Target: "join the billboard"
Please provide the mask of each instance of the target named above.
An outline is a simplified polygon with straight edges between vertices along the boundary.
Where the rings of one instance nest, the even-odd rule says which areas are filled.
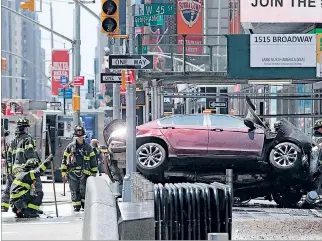
[[[186,38],[186,53],[191,55],[195,54],[200,55],[203,51],[203,35],[202,37],[203,31],[203,0],[177,0],[177,34],[184,34],[188,35]],[[182,55],[183,49],[182,44],[183,46],[184,39],[182,36],[178,36],[177,38],[179,46],[177,52]],[[194,46],[198,44],[200,46]]]
[[[292,23],[296,22],[303,23],[322,23],[322,4],[321,0],[240,0],[241,16],[241,22],[271,23]]]
[[[54,96],[58,96],[58,89],[64,87],[60,84],[60,80],[62,76],[67,76],[65,77],[69,78],[69,51],[67,50],[53,50],[52,53],[52,95]]]

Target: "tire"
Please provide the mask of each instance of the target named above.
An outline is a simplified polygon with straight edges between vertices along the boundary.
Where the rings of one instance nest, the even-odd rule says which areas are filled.
[[[167,153],[164,147],[161,145],[157,143],[144,143],[138,147],[136,153],[137,163],[137,167],[139,171],[143,174],[150,176],[153,175],[157,175],[163,172],[167,165]]]
[[[293,143],[289,142],[283,142],[278,144],[273,148],[271,150],[269,156],[269,161],[273,168],[278,171],[292,171],[297,169],[302,166],[302,151],[300,147]]]
[[[291,208],[296,206],[296,205],[301,199],[303,195],[299,192],[294,192],[287,190],[282,190],[284,191],[280,191],[272,193],[273,200],[281,207],[287,208]]]

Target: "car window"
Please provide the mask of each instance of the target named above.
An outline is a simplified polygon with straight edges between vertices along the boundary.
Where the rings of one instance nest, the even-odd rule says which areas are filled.
[[[163,125],[181,125],[192,126],[203,126],[204,124],[204,115],[186,115],[188,116],[182,115],[177,115],[179,116],[174,116],[160,120],[160,124]]]
[[[214,115],[210,115],[210,119],[212,127],[213,126],[219,127],[236,128],[247,128],[242,119],[237,118],[229,116]]]
[[[176,116],[174,119],[174,125],[180,125],[199,126],[203,126],[204,124],[204,115],[188,115],[186,116]]]
[[[173,117],[169,117],[159,120],[159,123],[162,125],[173,125]]]

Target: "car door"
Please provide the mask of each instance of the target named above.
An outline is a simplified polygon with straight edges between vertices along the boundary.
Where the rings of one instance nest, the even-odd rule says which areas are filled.
[[[177,156],[184,156],[193,155],[198,156],[207,155],[208,138],[208,134],[209,130],[206,124],[206,120],[205,115],[178,115],[163,119],[159,121],[160,128],[167,141],[169,142],[175,152]]]
[[[245,125],[243,119],[238,118],[233,116],[223,115],[209,115],[209,136],[208,155],[220,155],[227,156],[231,155],[248,156],[261,156],[264,143],[264,131],[261,129],[257,129],[253,131],[249,132],[249,128]]]

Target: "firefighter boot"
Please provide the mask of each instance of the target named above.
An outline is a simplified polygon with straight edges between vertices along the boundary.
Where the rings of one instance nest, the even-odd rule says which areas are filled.
[[[32,209],[27,208],[24,212],[24,218],[35,218],[39,217],[39,215],[37,211]]]
[[[75,212],[79,212],[81,207],[77,206],[75,206],[74,209]]]
[[[37,210],[38,215],[39,214],[43,214],[44,212],[43,211],[39,209],[40,210]]]
[[[1,212],[8,212],[8,208],[3,206],[1,208]]]
[[[82,201],[81,203],[81,207],[84,211],[85,206],[85,202]]]

